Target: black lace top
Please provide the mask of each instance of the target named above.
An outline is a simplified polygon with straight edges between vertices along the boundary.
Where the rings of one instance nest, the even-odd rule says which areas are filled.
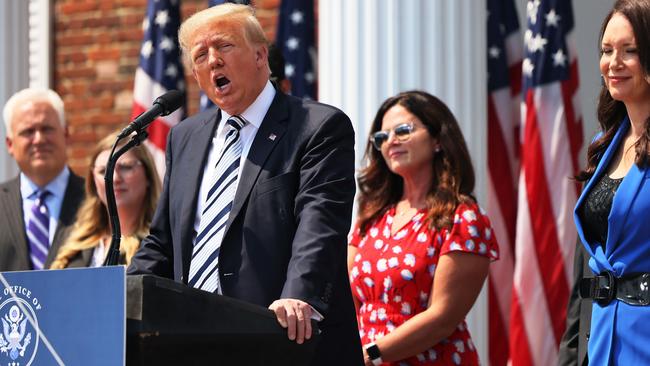
[[[612,205],[615,193],[623,179],[623,178],[614,179],[610,178],[607,174],[603,174],[600,180],[594,186],[586,198],[579,213],[583,226],[585,236],[587,240],[600,243],[604,248],[608,231],[608,218]]]

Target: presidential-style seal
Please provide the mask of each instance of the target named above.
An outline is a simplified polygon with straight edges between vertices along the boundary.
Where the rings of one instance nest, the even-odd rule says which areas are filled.
[[[2,330],[0,333],[0,366],[28,366],[32,364],[37,352],[40,335],[38,329],[38,319],[32,303],[37,303],[40,310],[40,304],[38,304],[36,298],[32,299],[31,291],[21,287],[15,289],[4,289],[3,295],[8,296],[0,305],[0,320],[2,324]],[[11,292],[15,293],[16,297],[11,297]]]

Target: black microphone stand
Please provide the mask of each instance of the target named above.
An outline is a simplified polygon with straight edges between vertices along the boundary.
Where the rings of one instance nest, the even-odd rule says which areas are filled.
[[[130,141],[123,146],[115,153],[115,150],[122,137],[118,137],[112,147],[107,164],[104,178],[109,218],[112,234],[111,243],[105,260],[103,266],[113,266],[118,264],[120,253],[121,231],[113,184],[114,169],[118,159],[125,153],[132,148],[139,145],[149,136],[144,127],[143,129],[135,130],[136,134],[132,136]]]

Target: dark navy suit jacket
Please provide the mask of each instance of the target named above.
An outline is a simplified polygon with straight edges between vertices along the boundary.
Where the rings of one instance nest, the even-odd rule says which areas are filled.
[[[326,317],[320,324],[323,335],[312,364],[363,365],[355,313],[346,268],[347,242],[346,236],[349,230],[354,192],[354,132],[349,118],[337,108],[277,93],[256,135],[240,174],[240,179],[219,255],[219,274],[223,294],[266,307],[279,298],[293,298],[306,301]],[[187,284],[192,250],[192,235],[199,189],[208,151],[221,113],[213,109],[184,120],[169,132],[166,154],[167,168],[162,193],[149,236],[144,240],[129,269],[129,274],[155,274]]]

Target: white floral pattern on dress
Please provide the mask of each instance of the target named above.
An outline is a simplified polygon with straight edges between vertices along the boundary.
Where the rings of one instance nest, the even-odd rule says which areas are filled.
[[[408,230],[404,229],[405,230],[401,230],[395,235],[394,239],[399,240],[403,239],[408,233]]]
[[[465,243],[465,248],[469,251],[473,252],[474,251],[476,246],[473,240],[472,239],[468,239]]]
[[[369,233],[370,237],[374,238],[378,235],[379,229],[377,228],[371,228],[369,231]]]
[[[369,261],[364,261],[362,264],[362,272],[368,274],[370,274],[372,270],[371,267],[371,265]]]
[[[411,281],[413,278],[413,274],[410,270],[406,269],[405,269],[401,271],[401,275],[403,279],[407,281]]]
[[[379,272],[383,272],[387,270],[388,268],[387,264],[387,260],[385,258],[381,258],[383,259],[378,260],[376,265],[377,269]]]
[[[394,207],[390,208],[385,214],[369,227],[366,236],[361,236],[358,227],[352,232],[350,244],[357,247],[358,253],[355,257],[350,272],[350,281],[360,306],[358,315],[359,333],[364,345],[391,332],[410,318],[427,308],[439,257],[454,251],[468,252],[494,259],[498,258],[498,248],[488,219],[481,212],[477,205],[462,204],[457,207],[452,227],[439,230],[431,229],[428,223],[421,221],[426,212],[420,211],[408,222],[391,235],[391,225],[393,221]],[[478,364],[476,351],[463,320],[450,336],[422,354],[384,365],[423,365]],[[368,245],[362,246],[368,240]]]
[[[467,227],[469,233],[472,238],[476,238],[479,237],[479,233],[477,227],[473,225],[469,225],[468,228]]]
[[[415,265],[416,259],[414,255],[410,253],[409,253],[404,256],[404,261],[403,259],[404,264],[410,267],[414,267]]]
[[[386,292],[391,289],[392,285],[392,279],[389,277],[385,277],[383,283],[384,287],[384,291]]]
[[[475,211],[473,210],[465,210],[462,215],[465,220],[469,223],[473,222],[477,220],[477,216]]]

